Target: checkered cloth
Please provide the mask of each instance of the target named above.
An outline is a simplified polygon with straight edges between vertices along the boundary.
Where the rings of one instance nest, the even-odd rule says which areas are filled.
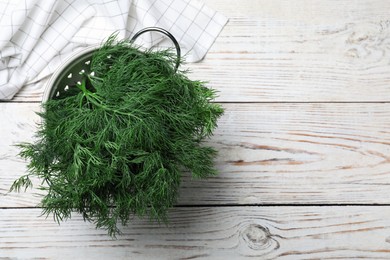
[[[54,0],[0,0],[0,100],[10,100],[24,85],[35,85],[39,88],[62,62],[73,53],[87,46],[101,43],[114,32],[118,33],[118,38],[129,38],[140,29],[151,26],[161,27],[171,32],[178,41],[186,57],[186,62],[194,62],[202,59],[227,21],[225,17],[196,0]],[[166,46],[170,41],[157,33],[152,33],[147,37],[143,37],[135,43],[148,47],[156,45]]]

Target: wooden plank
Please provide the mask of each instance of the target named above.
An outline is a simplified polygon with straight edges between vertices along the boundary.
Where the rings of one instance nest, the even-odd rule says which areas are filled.
[[[390,175],[390,103],[372,104],[355,104],[224,104],[226,111],[215,134],[209,143],[220,151],[216,165],[221,174],[206,180],[192,180],[186,175],[182,184],[179,205],[245,204],[279,204],[292,203],[296,204],[375,203],[390,203],[389,193]],[[39,118],[33,113],[39,109],[39,104],[13,103],[0,103],[1,140],[0,149],[0,207],[34,207],[40,200],[39,193],[36,189],[20,194],[7,192],[14,179],[25,173],[25,163],[16,157],[18,150],[13,144],[24,141],[30,141],[35,130],[35,123]]]
[[[390,7],[390,1],[376,0],[357,0],[352,3],[348,0],[335,1],[331,0],[316,1],[300,0],[291,1],[285,0],[243,0],[239,1],[209,0],[207,4],[229,17],[229,21],[203,62],[187,65],[193,72],[193,78],[209,81],[211,86],[220,91],[219,101],[231,101],[235,102],[256,101],[278,102],[287,101],[389,101],[390,65],[388,61],[390,34],[390,22],[388,14]],[[14,101],[40,101],[44,86],[26,87],[17,95]]]
[[[29,258],[42,259],[206,259],[341,259],[349,258],[388,259],[390,252],[389,244],[390,220],[390,207],[372,207],[365,206],[361,207],[211,207],[177,208],[171,211],[169,227],[152,224],[144,220],[135,220],[130,226],[122,228],[123,234],[115,240],[110,239],[103,230],[96,230],[92,224],[84,222],[79,215],[59,226],[51,219],[39,217],[40,209],[1,209],[0,214],[0,258],[24,259]]]
[[[27,170],[26,163],[23,159],[18,156],[19,150],[16,146],[18,143],[25,142],[32,142],[34,134],[37,129],[37,125],[39,122],[39,118],[36,114],[40,109],[40,103],[14,103],[4,102],[0,104],[0,138],[1,136],[0,146],[0,207],[6,206],[15,207],[36,205],[40,201],[42,193],[38,192],[35,188],[31,193],[8,193],[13,182],[16,178],[26,174]],[[38,180],[34,182],[36,188],[40,183]],[[9,200],[12,196],[14,199]]]

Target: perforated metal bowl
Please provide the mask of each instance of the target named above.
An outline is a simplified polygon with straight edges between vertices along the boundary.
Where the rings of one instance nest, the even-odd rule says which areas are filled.
[[[79,52],[74,54],[63,63],[56,71],[51,77],[48,82],[45,89],[42,100],[43,103],[51,99],[55,99],[56,97],[60,97],[72,87],[81,82],[83,78],[83,74],[88,73],[93,73],[90,68],[91,61],[94,53],[101,45],[95,45],[86,48]],[[164,29],[157,27],[148,27],[143,29],[138,32],[131,38],[130,42],[134,42],[141,34],[148,32],[154,31],[159,32],[165,35],[171,39],[175,46],[177,54],[177,58],[176,69],[178,68],[180,62],[181,52],[180,47],[177,41],[172,34]]]

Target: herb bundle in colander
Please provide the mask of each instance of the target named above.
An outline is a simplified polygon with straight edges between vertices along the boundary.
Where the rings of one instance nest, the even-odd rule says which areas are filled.
[[[43,112],[39,113],[43,120],[37,133],[37,140],[33,143],[21,144],[21,156],[28,160],[29,173],[15,181],[11,188],[17,190],[31,186],[30,176],[36,176],[43,180],[41,188],[47,192],[40,203],[45,214],[52,213],[58,222],[70,218],[72,211],[80,212],[85,220],[94,222],[96,226],[107,229],[110,236],[118,233],[118,223],[126,225],[133,216],[147,216],[151,219],[165,222],[168,209],[173,206],[177,198],[180,181],[183,172],[189,172],[195,177],[206,177],[217,173],[213,167],[216,150],[203,144],[202,140],[211,135],[223,110],[219,104],[209,102],[216,97],[215,91],[206,87],[203,82],[190,80],[184,72],[175,70],[176,56],[169,51],[142,51],[125,41],[117,42],[112,36],[93,56],[91,66],[92,75],[86,74],[83,81],[76,86],[71,87],[66,93],[45,103]]]

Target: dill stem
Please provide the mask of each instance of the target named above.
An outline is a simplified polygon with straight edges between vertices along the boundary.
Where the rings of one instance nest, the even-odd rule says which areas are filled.
[[[86,88],[86,81],[84,78],[81,83],[81,84],[76,85],[82,90],[83,94],[83,98],[84,97],[90,102],[97,107],[107,111],[122,115],[129,116],[137,119],[141,121],[143,121],[142,119],[138,117],[131,113],[123,112],[120,111],[116,109],[114,109],[104,104],[104,103],[101,97],[95,93],[90,91]],[[80,101],[80,107],[81,105],[82,101],[81,103]]]

